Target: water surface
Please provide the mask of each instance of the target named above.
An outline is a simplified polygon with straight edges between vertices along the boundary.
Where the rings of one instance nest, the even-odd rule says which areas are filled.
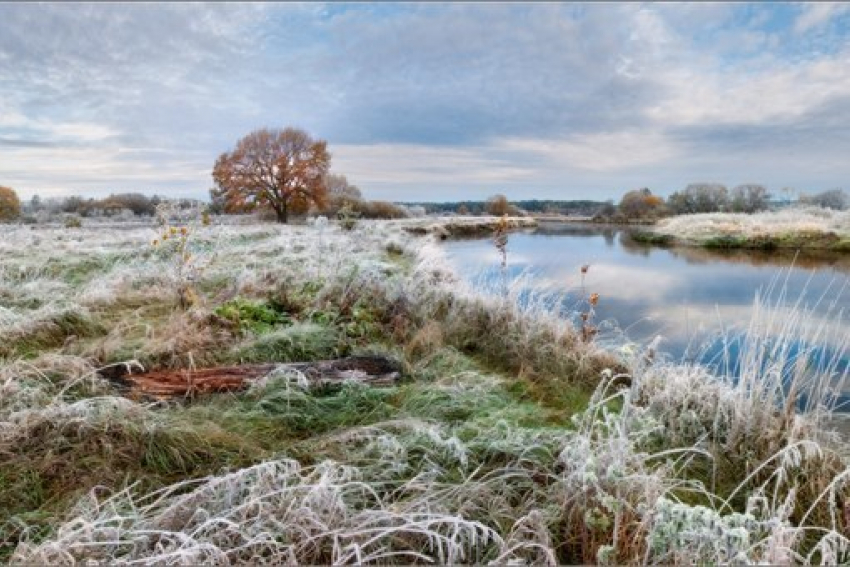
[[[563,295],[556,308],[580,324],[579,313],[588,312],[590,294],[600,295],[591,317],[600,330],[599,340],[623,344],[646,345],[659,336],[661,348],[675,359],[702,360],[719,355],[719,345],[713,338],[721,331],[728,337],[745,328],[751,319],[754,297],[758,291],[789,313],[796,301],[804,309],[811,310],[806,323],[822,328],[825,347],[845,341],[850,330],[841,311],[850,304],[850,289],[846,290],[850,276],[850,254],[746,251],[716,251],[686,247],[665,248],[633,242],[627,229],[562,223],[510,234],[507,250],[507,275],[512,280],[524,273],[523,284],[527,290],[555,292]],[[489,238],[447,241],[447,254],[458,272],[478,287],[499,290],[501,274],[499,254]],[[581,266],[588,266],[582,278]]]

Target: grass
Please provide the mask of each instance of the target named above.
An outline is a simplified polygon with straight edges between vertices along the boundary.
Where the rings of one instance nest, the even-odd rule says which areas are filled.
[[[662,220],[650,230],[642,231],[633,236],[637,241],[650,243],[694,245],[719,249],[754,249],[763,250],[786,249],[801,249],[843,251],[850,250],[850,230],[848,226],[849,213],[813,207],[799,207],[778,211],[753,214],[733,213],[712,213],[677,216]]]
[[[69,237],[46,229],[31,258],[15,248],[32,242],[32,231],[11,230],[0,246],[9,259],[0,278],[0,292],[25,280],[27,298],[0,311],[2,330],[20,332],[0,357],[0,560],[16,564],[73,562],[204,563],[685,563],[768,562],[835,563],[846,560],[847,466],[842,446],[825,428],[843,372],[835,358],[816,363],[816,350],[832,327],[813,327],[802,304],[788,313],[780,290],[759,299],[743,350],[745,363],[714,374],[704,367],[618,358],[585,341],[540,298],[518,303],[514,287],[505,296],[471,290],[447,269],[436,237],[407,234],[412,222],[359,223],[354,231],[272,226],[211,226],[194,235],[209,260],[195,284],[200,301],[185,311],[176,306],[171,281],[156,256],[145,253],[153,228],[107,229],[88,224]],[[145,404],[121,397],[94,370],[119,361],[154,368],[245,362],[284,362],[366,352],[388,354],[403,361],[404,380],[390,388],[369,388],[355,383],[308,389],[297,375],[273,375],[240,394],[207,395],[192,400]],[[110,259],[80,273],[73,267],[91,261],[92,249]],[[51,271],[32,268],[53,259]],[[849,346],[838,341],[836,358]]]
[[[239,349],[236,358],[245,362],[293,362],[309,360],[322,360],[334,358],[345,350],[338,332],[336,328],[309,322],[295,324],[261,335],[247,346]]]
[[[104,332],[104,328],[85,310],[70,307],[62,310],[54,310],[44,318],[32,320],[23,320],[7,327],[6,340],[0,347],[0,356],[31,358],[48,349],[62,346],[71,339],[85,338],[99,335]]]

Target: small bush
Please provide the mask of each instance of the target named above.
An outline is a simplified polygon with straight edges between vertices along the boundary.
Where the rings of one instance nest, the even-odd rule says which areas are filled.
[[[75,216],[69,216],[65,218],[64,224],[65,228],[82,228],[82,222],[80,218]]]
[[[337,216],[341,228],[350,231],[356,226],[361,214],[348,204],[347,204],[338,211]]]
[[[241,298],[237,298],[217,307],[214,312],[218,316],[228,320],[233,323],[242,331],[247,330],[257,334],[266,333],[281,325],[286,325],[292,322],[287,315],[263,302],[246,300]]]
[[[360,201],[357,208],[363,218],[374,219],[396,219],[407,218],[409,215],[406,210],[392,203],[385,201]]]
[[[17,194],[12,188],[0,186],[0,221],[10,221],[19,217],[21,213],[21,204]]]

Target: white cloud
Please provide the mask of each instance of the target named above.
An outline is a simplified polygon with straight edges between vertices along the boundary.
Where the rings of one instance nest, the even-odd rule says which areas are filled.
[[[153,187],[161,157],[171,164],[190,163],[179,182],[183,190],[206,191],[212,159],[254,128],[295,125],[329,141],[335,169],[350,176],[368,195],[409,200],[466,193],[474,199],[493,193],[560,198],[606,198],[620,194],[625,187],[676,185],[709,175],[771,183],[762,174],[833,185],[843,183],[843,156],[850,146],[850,69],[840,30],[794,37],[793,29],[817,30],[848,9],[846,5],[806,4],[798,20],[777,28],[774,19],[764,16],[776,7],[732,4],[400,4],[305,5],[283,4],[0,4],[0,145],[38,147],[43,163],[62,162],[68,150],[80,145],[100,148],[97,164],[112,158],[114,168],[78,167],[79,186],[127,183],[126,189],[145,190],[143,176],[105,179],[102,172],[120,172],[131,156],[118,148],[156,148],[160,153],[133,152],[133,163],[149,162]],[[48,168],[27,172],[25,192],[63,185]],[[21,177],[18,165],[3,159],[0,178]]]
[[[797,34],[803,34],[821,27],[837,16],[850,12],[850,4],[844,3],[822,2],[808,2],[801,5],[801,12],[794,24],[794,32]]]
[[[211,163],[209,157],[186,151],[177,155],[169,151],[157,151],[154,158],[150,149],[136,150],[125,148],[108,149],[88,146],[84,147],[51,148],[33,147],[7,147],[3,149],[4,161],[2,176],[5,184],[13,187],[25,198],[37,193],[43,196],[56,196],[76,194],[94,195],[133,190],[143,190],[150,193],[191,194],[202,195],[208,186],[210,177]]]
[[[506,181],[517,181],[527,179],[535,172],[531,169],[522,167],[514,162],[501,159],[491,153],[490,149],[484,146],[467,148],[436,147],[409,144],[379,144],[375,145],[339,145],[332,147],[333,157],[333,169],[343,172],[354,182],[381,184],[403,184],[412,182],[441,184],[450,183],[466,184],[473,183],[487,183],[495,180]]]
[[[710,69],[706,70],[683,68],[672,70],[663,76],[669,95],[648,109],[647,113],[658,125],[681,126],[708,124],[769,124],[779,122],[792,122],[831,99],[840,96],[850,96],[850,67],[846,64],[848,53],[841,53],[833,57],[802,61],[796,64],[780,64],[750,73],[739,73]]]
[[[678,151],[673,140],[659,131],[629,129],[620,131],[581,134],[565,140],[550,140],[530,138],[523,139],[511,138],[500,141],[498,147],[510,152],[531,153],[543,158],[552,165],[571,170],[584,170],[603,173],[621,171],[644,166],[659,165],[676,157]]]

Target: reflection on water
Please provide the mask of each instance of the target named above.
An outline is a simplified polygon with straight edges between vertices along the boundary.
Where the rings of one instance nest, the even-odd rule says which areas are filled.
[[[717,355],[717,345],[711,343],[711,336],[722,330],[729,336],[744,329],[750,319],[755,294],[773,289],[771,297],[778,297],[777,289],[782,288],[789,306],[802,297],[802,304],[812,310],[807,324],[828,328],[824,340],[844,341],[850,328],[841,320],[840,313],[850,295],[842,292],[850,277],[850,255],[839,254],[749,251],[717,251],[694,248],[665,248],[634,242],[626,231],[613,227],[562,224],[542,227],[536,231],[511,234],[508,246],[508,263],[511,276],[529,274],[527,287],[566,295],[561,307],[566,316],[576,317],[589,293],[599,293],[600,301],[596,308],[596,320],[602,322],[603,340],[625,335],[629,341],[647,345],[658,335],[662,336],[661,348],[676,359],[694,360]],[[448,256],[460,274],[470,279],[475,285],[485,286],[499,276],[499,260],[495,249],[487,238],[446,242]],[[580,269],[582,265],[590,265],[583,282]]]

